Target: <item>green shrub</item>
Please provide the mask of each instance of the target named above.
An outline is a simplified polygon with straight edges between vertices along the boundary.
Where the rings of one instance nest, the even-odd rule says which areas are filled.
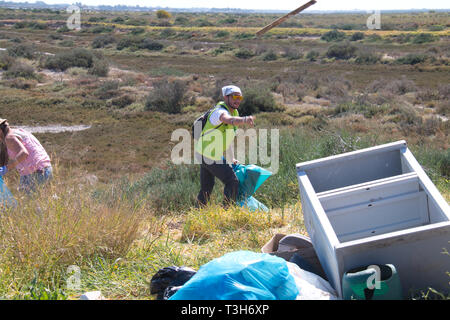
[[[297,60],[302,58],[303,57],[303,53],[299,51],[299,50],[295,48],[287,47],[284,51],[283,56],[289,60]]]
[[[316,51],[312,50],[307,53],[306,58],[307,59],[310,61],[316,61],[316,60],[320,55],[320,53]]]
[[[241,33],[236,34],[236,39],[251,39],[255,37],[254,34],[245,32]]]
[[[350,38],[350,41],[356,41],[364,39],[365,36],[363,32],[356,32],[355,34],[354,32]]]
[[[64,25],[60,27],[56,30],[58,33],[69,32],[71,31],[67,26],[65,23]]]
[[[269,89],[265,88],[254,87],[250,87],[243,90],[243,94],[244,98],[239,108],[239,112],[242,116],[251,115],[260,112],[269,112],[280,111],[280,109],[277,105],[274,98]]]
[[[143,28],[137,27],[139,28],[133,28],[130,32],[131,35],[137,35],[141,34],[145,32],[145,29]]]
[[[380,35],[376,34],[373,34],[369,35],[366,39],[366,41],[371,42],[377,42],[382,40],[382,37]]]
[[[163,30],[162,30],[160,34],[160,37],[163,38],[168,38],[176,35],[176,31],[171,28],[167,28]]]
[[[368,52],[360,52],[357,57],[355,61],[359,64],[375,64],[377,63],[381,60],[381,56],[379,54]]]
[[[74,47],[75,45],[74,41],[72,40],[64,40],[60,42],[59,41],[59,45],[65,47]]]
[[[43,30],[47,29],[47,24],[43,23],[39,23],[34,21],[20,21],[16,23],[15,23],[13,27],[17,29],[28,28],[38,30]]]
[[[445,26],[441,25],[432,25],[428,27],[428,30],[433,31],[443,31],[445,28]]]
[[[143,41],[142,40],[138,46],[139,49],[145,49],[153,51],[157,51],[162,50],[164,46],[160,43],[147,38],[146,37]]]
[[[271,51],[271,52],[266,53],[263,57],[263,60],[266,61],[274,61],[278,59],[278,58],[277,54]]]
[[[27,59],[31,59],[35,58],[35,50],[33,45],[27,44],[17,44],[8,48],[7,51],[8,54],[13,57],[22,57]]]
[[[216,56],[225,52],[235,50],[233,49],[235,48],[228,44],[222,44],[217,48],[212,51],[212,53],[215,57]]]
[[[435,37],[432,34],[428,33],[422,33],[415,35],[412,41],[415,44],[419,44],[431,42],[435,41]]]
[[[109,33],[113,31],[114,31],[114,27],[106,26],[96,26],[90,31],[93,33]]]
[[[103,81],[105,82],[101,82],[101,84],[95,93],[96,96],[101,99],[109,99],[117,95],[119,87],[119,81]]]
[[[128,95],[122,95],[122,96],[115,98],[111,100],[112,105],[113,105],[119,108],[123,108],[133,103],[134,101],[134,99]]]
[[[175,24],[180,25],[187,25],[189,23],[189,19],[185,17],[181,16],[175,19]]]
[[[164,112],[173,114],[180,113],[186,102],[183,99],[187,89],[187,85],[186,82],[180,80],[176,80],[172,82],[164,79],[157,82],[153,84],[154,88],[148,96],[146,100],[145,109],[147,110]]]
[[[238,52],[235,52],[235,56],[241,59],[248,59],[254,56],[255,55],[254,52],[249,49],[245,48],[241,48],[236,51]]]
[[[321,40],[328,41],[326,42],[336,41],[340,41],[345,39],[346,38],[346,34],[337,30],[334,30],[327,32],[321,36]]]
[[[91,67],[89,68],[88,73],[99,77],[105,77],[108,75],[109,71],[109,65],[108,60],[95,58]]]
[[[215,37],[220,38],[228,37],[231,34],[227,31],[223,30],[219,31],[215,34]]]
[[[117,17],[113,19],[112,18],[111,22],[116,23],[121,23],[126,22],[124,21],[126,20],[121,17]]]
[[[402,64],[407,64],[414,65],[416,64],[425,62],[428,58],[429,57],[425,54],[410,53],[403,57],[401,57],[395,60],[397,63]]]
[[[356,54],[357,48],[354,46],[347,43],[343,44],[336,44],[329,47],[325,55],[329,58],[333,58],[345,60],[349,59],[356,56]]]
[[[197,194],[200,189],[199,171],[198,166],[192,165],[176,165],[171,162],[167,162],[168,169],[154,168],[135,183],[129,185],[127,190],[128,198],[144,198],[150,201],[151,205],[159,213],[164,213],[168,211],[177,212],[184,212],[195,206],[197,202],[196,198]],[[215,195],[221,196],[218,186],[213,191]]]
[[[64,71],[71,67],[77,67],[88,68],[92,67],[94,61],[94,57],[93,53],[83,48],[76,48],[66,52],[58,53],[54,56],[47,58],[45,63],[45,67],[49,69],[56,70]]]
[[[102,48],[108,45],[109,44],[114,43],[116,40],[114,36],[110,35],[102,35],[98,36],[93,39],[92,46],[94,48]]]
[[[229,18],[226,18],[222,20],[219,21],[220,24],[224,23],[225,24],[232,24],[237,22],[237,19],[231,17],[227,17]]]
[[[4,52],[0,52],[0,69],[4,70],[8,70],[14,63],[15,62],[15,58]]]
[[[130,48],[130,50],[135,51],[135,50],[144,49],[155,51],[162,50],[164,46],[160,43],[152,40],[148,38],[144,38],[128,37],[120,40],[117,45],[117,50],[122,50],[126,48]]]
[[[123,23],[127,25],[138,26],[143,26],[147,25],[147,21],[146,21],[142,19],[129,19]]]
[[[65,38],[62,35],[58,34],[50,34],[48,37],[49,39],[54,40],[62,40]]]
[[[16,78],[35,79],[37,76],[33,67],[30,65],[24,63],[20,63],[16,62],[4,73],[4,77],[8,79]]]

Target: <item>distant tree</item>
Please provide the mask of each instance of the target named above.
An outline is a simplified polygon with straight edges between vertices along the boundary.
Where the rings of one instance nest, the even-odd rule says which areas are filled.
[[[159,10],[157,11],[156,12],[157,18],[160,19],[167,19],[171,17],[171,14],[168,12],[164,10]]]

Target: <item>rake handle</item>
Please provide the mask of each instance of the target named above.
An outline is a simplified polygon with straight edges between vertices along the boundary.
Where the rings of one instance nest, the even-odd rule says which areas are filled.
[[[268,31],[273,28],[277,26],[283,22],[288,18],[293,15],[295,15],[306,9],[317,2],[318,1],[312,0],[307,3],[283,16],[263,28],[256,33],[257,36],[260,36]]]

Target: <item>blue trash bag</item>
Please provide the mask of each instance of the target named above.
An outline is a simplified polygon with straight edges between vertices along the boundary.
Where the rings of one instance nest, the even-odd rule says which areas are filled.
[[[250,164],[250,165],[233,164],[232,166],[235,173],[239,181],[239,187],[237,199],[237,204],[243,207],[246,207],[252,211],[261,210],[267,212],[268,208],[252,196],[262,184],[266,180],[271,176],[271,172],[258,166]]]
[[[237,205],[241,207],[245,207],[249,209],[251,211],[258,211],[256,210],[267,212],[269,211],[268,207],[266,206],[262,203],[252,196],[242,200],[237,201]]]
[[[17,202],[12,194],[4,182],[2,175],[0,175],[0,207],[5,208],[12,208],[17,206]]]
[[[293,277],[290,273],[285,260],[275,256],[263,253],[259,253],[248,251],[237,251],[226,254],[203,265],[194,276],[179,289],[169,300],[294,300],[299,293],[297,286]]]

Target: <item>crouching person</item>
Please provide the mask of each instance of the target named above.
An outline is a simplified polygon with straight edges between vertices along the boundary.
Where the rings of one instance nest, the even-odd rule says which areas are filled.
[[[12,129],[6,119],[0,119],[0,138],[6,147],[8,156],[7,165],[8,172],[16,168],[20,175],[20,181],[19,190],[23,191],[29,194],[35,191],[38,185],[42,185],[52,178],[52,168],[50,158],[46,151],[34,135],[27,131],[22,129]]]

